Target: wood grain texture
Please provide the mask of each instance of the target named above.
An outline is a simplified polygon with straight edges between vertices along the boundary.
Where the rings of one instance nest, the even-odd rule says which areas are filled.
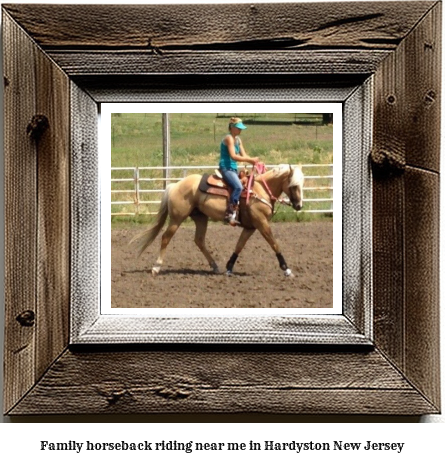
[[[185,102],[189,103],[214,101],[221,102],[231,102],[296,101],[319,101],[321,96],[328,101],[343,102],[355,88],[363,83],[363,75],[350,74],[344,75],[336,75],[334,80],[332,75],[268,74],[255,75],[247,74],[228,75],[216,74],[207,75],[187,74],[181,75],[179,84],[177,75],[97,75],[92,76],[86,75],[77,75],[73,77],[73,81],[96,101],[101,103],[120,102]]]
[[[439,175],[435,173],[407,166],[404,174],[396,178],[374,180],[374,214],[373,218],[374,242],[374,332],[376,344],[400,370],[406,374],[408,380],[436,405],[440,407],[440,377],[439,345],[431,342],[439,339]]]
[[[385,413],[410,414],[430,412],[436,410],[405,381],[403,375],[396,370],[377,352],[362,353],[334,350],[327,352],[298,353],[260,351],[252,352],[198,351],[178,351],[66,353],[61,357],[22,403],[14,409],[13,414],[101,413],[108,414],[123,412],[136,414],[147,413],[300,413]]]
[[[185,316],[180,319],[157,317],[146,319],[135,316],[129,316],[124,319],[107,315],[101,315],[98,308],[87,310],[86,304],[83,308],[75,308],[76,312],[72,319],[71,342],[75,344],[112,344],[165,343],[214,344],[260,344],[267,343],[272,345],[283,344],[343,345],[368,346],[372,344],[367,333],[359,331],[354,321],[343,315],[326,317],[281,317],[260,316],[242,317],[228,316],[224,318],[189,317]],[[86,274],[84,269],[79,271],[82,277]],[[367,311],[358,308],[356,313]]]
[[[343,287],[343,313],[361,333],[367,335],[372,340],[373,313],[372,308],[372,253],[373,247],[371,227],[372,209],[372,185],[367,156],[371,150],[372,144],[372,133],[373,79],[369,78],[363,85],[358,87],[343,103],[343,144],[342,167],[343,172],[342,187],[342,224],[343,258],[342,265]]]
[[[4,138],[5,175],[5,365],[4,409],[9,410],[35,383],[35,338],[36,252],[36,230],[37,218],[36,175],[37,161],[35,144],[27,135],[27,126],[35,112],[35,70],[32,66],[35,48],[29,38],[7,15],[3,15],[3,41],[6,45],[3,56],[4,74],[4,95],[5,115]],[[26,312],[29,317],[20,323],[16,318]]]
[[[321,52],[301,50],[289,50],[269,51],[265,50],[247,51],[209,51],[204,54],[200,51],[169,51],[158,54],[148,51],[76,51],[60,52],[56,50],[47,53],[57,62],[61,68],[73,77],[85,75],[114,75],[122,77],[140,74],[158,75],[169,74],[182,74],[186,73],[206,75],[217,74],[263,74],[266,68],[269,73],[289,74],[293,73],[304,74],[370,74],[375,72],[383,58],[391,52],[384,50],[350,50],[346,51],[326,50]]]
[[[71,76],[81,75],[192,74],[254,74],[273,73],[354,74],[369,74],[375,72],[384,55],[396,48],[415,26],[418,20],[431,9],[435,2],[385,3],[348,3],[344,4],[324,3],[321,21],[319,6],[312,3],[236,5],[207,5],[206,9],[199,5],[37,5],[30,8],[26,5],[5,5],[6,10],[22,25],[45,51]]]
[[[378,346],[422,393],[434,403],[440,406],[438,374],[439,370],[438,345],[428,343],[437,338],[439,312],[438,293],[439,202],[440,136],[440,91],[436,90],[440,87],[440,31],[441,4],[437,4],[391,56],[386,58],[376,74],[373,155],[389,160],[385,169],[375,168],[374,191],[374,265],[375,341]]]
[[[37,151],[37,207],[38,213],[37,236],[37,313],[36,376],[40,377],[56,357],[61,353],[68,343],[69,334],[70,282],[69,264],[70,260],[70,236],[69,232],[70,216],[69,201],[71,188],[69,179],[70,165],[70,125],[69,110],[70,106],[69,79],[39,48],[35,56],[36,76],[36,114],[46,116],[49,126],[35,142]]]
[[[258,50],[262,48],[281,49],[289,47],[298,48],[367,48],[394,49],[429,10],[435,2],[411,1],[410,2],[324,3],[322,15],[318,3],[269,4],[161,5],[30,5],[8,4],[3,6],[45,50],[52,48],[74,49],[80,47],[88,49],[135,48],[152,50],[159,53],[167,49],[196,47],[201,49],[230,48]]]
[[[5,56],[5,74],[7,83],[5,97],[9,119],[5,127],[6,181],[7,188],[6,203],[7,254],[10,261],[6,268],[8,287],[6,291],[8,302],[6,311],[8,334],[6,338],[9,358],[5,385],[14,392],[5,393],[5,409],[8,409],[26,393],[68,343],[69,293],[69,187],[69,109],[68,78],[29,38],[8,16],[4,15],[5,41],[12,46]],[[45,118],[49,124],[48,128],[40,130],[31,124],[36,115]],[[21,323],[14,317],[24,312],[32,312],[32,324],[27,320]]]
[[[442,3],[438,3],[407,38],[404,44],[407,58],[406,65],[406,88],[405,99],[406,111],[404,118],[407,123],[406,144],[406,160],[408,164],[438,172],[440,168],[440,132],[441,110],[441,81],[442,25],[441,21],[442,13]]]
[[[404,289],[404,269],[403,252],[404,248],[403,217],[404,194],[402,178],[391,179],[373,180],[373,283],[374,341],[381,351],[386,354],[402,370],[404,366],[404,333],[405,321],[404,308],[405,304]]]
[[[405,45],[403,42],[381,65],[375,76],[372,160],[380,159],[387,162],[386,172],[376,171],[373,181],[373,232],[374,244],[373,263],[374,291],[373,295],[374,307],[374,333],[375,341],[379,348],[391,358],[398,367],[404,368],[404,308],[405,304],[404,289],[404,234],[403,229],[404,183],[402,178],[393,174],[393,170],[398,174],[397,169],[404,170],[406,162],[405,149],[406,145],[404,117],[405,117],[406,53]]]
[[[70,271],[71,275],[70,298],[71,309],[70,320],[70,339],[71,343],[77,331],[81,333],[93,324],[100,312],[99,308],[100,300],[100,238],[99,229],[100,219],[99,176],[98,135],[98,107],[88,94],[71,82],[70,86],[71,100],[70,116],[71,138],[71,167],[70,174],[71,196],[70,202],[71,216],[70,232],[71,244],[71,256]]]
[[[375,133],[374,156],[390,156],[393,164],[403,169],[405,163],[438,172],[440,157],[440,121],[441,45],[441,4],[437,3],[425,18],[421,20],[415,29],[397,49],[383,61],[376,74]]]
[[[6,292],[5,411],[13,415],[63,413],[326,413],[419,414],[440,412],[438,357],[438,217],[441,14],[440,2],[360,2],[356,3],[292,4],[151,6],[117,5],[4,5],[6,208]],[[343,87],[363,82],[369,72],[374,74],[373,156],[388,161],[374,171],[373,192],[374,351],[362,351],[356,347],[274,351],[261,345],[250,351],[239,348],[152,347],[141,350],[66,347],[65,281],[67,260],[66,165],[67,116],[62,105],[74,106],[68,98],[67,83],[71,78],[80,88],[71,96],[92,105],[84,90],[97,101],[136,100],[161,94],[163,100],[193,101],[194,92],[205,88],[213,101],[220,101],[218,91],[238,83],[235,95],[242,102],[244,89],[279,88],[286,92],[296,86]],[[26,127],[37,111],[48,114],[49,128],[38,141],[27,136]],[[52,237],[63,252],[60,258],[50,248]],[[36,333],[33,316],[43,328]],[[77,153],[88,161],[81,145]],[[50,196],[43,187],[56,188]]]
[[[440,356],[439,345],[431,342],[439,339],[440,322],[439,291],[439,187],[440,183],[438,174],[415,168],[407,168],[405,175],[405,254],[406,259],[405,270],[406,301],[405,334],[405,369],[408,379],[436,405],[440,405]]]

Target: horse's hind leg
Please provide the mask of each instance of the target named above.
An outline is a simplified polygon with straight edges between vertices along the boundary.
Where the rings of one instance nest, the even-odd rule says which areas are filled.
[[[206,258],[208,262],[214,273],[220,273],[219,269],[217,264],[208,250],[205,245],[205,238],[207,229],[208,221],[208,217],[200,213],[191,215],[191,217],[195,223],[196,227],[195,236],[195,243],[201,251]]]
[[[155,265],[152,268],[152,275],[157,276],[161,268],[165,254],[167,246],[179,227],[183,220],[183,219],[178,220],[171,218],[169,224],[162,236],[160,253]]]

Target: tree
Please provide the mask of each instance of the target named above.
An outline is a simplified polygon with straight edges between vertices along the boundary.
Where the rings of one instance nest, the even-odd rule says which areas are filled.
[[[323,125],[333,124],[333,114],[331,113],[323,113]]]

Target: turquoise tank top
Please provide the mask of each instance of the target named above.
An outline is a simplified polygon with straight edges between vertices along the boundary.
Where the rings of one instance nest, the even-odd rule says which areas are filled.
[[[227,146],[222,139],[220,147],[220,158],[219,167],[225,169],[232,169],[237,170],[237,162],[231,158]],[[235,153],[238,155],[240,152],[240,142],[238,136],[235,139]]]

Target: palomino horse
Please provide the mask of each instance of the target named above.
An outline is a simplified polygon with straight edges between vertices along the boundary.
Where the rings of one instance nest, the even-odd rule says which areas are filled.
[[[164,193],[154,226],[134,237],[130,242],[141,241],[138,250],[140,255],[156,238],[169,216],[169,224],[162,236],[160,252],[158,259],[152,269],[152,273],[155,277],[160,271],[168,244],[183,221],[190,216],[196,224],[195,243],[204,255],[215,274],[220,272],[218,266],[205,245],[205,237],[209,218],[218,221],[223,221],[227,203],[227,198],[202,192],[198,188],[202,175],[190,175],[177,183],[169,185]],[[286,276],[292,276],[292,272],[288,267],[277,243],[273,236],[269,222],[273,214],[274,204],[283,192],[289,197],[289,202],[296,211],[302,209],[304,177],[300,166],[293,168],[289,165],[280,165],[279,167],[257,176],[253,185],[248,205],[245,198],[240,201],[240,219],[243,229],[233,253],[226,266],[228,276],[232,274],[234,265],[246,243],[257,228],[276,254],[280,267],[284,272]]]

